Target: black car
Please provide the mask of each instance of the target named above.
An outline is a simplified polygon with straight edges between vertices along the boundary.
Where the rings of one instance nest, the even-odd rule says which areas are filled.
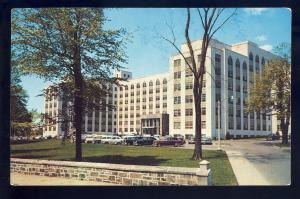
[[[156,139],[153,137],[141,137],[137,139],[133,142],[133,145],[137,146],[140,145],[152,145],[153,143]]]
[[[271,134],[267,136],[266,140],[269,141],[279,140],[280,139],[280,135],[272,134]]]
[[[124,138],[124,142],[122,142],[126,145],[133,145],[134,144],[134,140],[135,141],[141,137],[135,136],[131,136],[129,137],[122,137]]]

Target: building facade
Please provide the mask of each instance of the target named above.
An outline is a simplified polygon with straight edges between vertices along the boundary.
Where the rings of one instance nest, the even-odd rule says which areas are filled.
[[[85,116],[85,132],[90,133],[108,133],[129,134],[133,133],[140,134],[144,132],[143,129],[142,118],[150,118],[154,115],[165,114],[168,118],[168,130],[170,135],[177,134],[181,134],[186,136],[193,135],[195,131],[195,115],[193,93],[193,75],[185,61],[180,54],[175,54],[170,57],[169,69],[168,73],[155,75],[134,79],[132,79],[132,73],[125,71],[116,71],[115,76],[128,79],[120,83],[124,86],[112,86],[112,92],[108,98],[117,108],[113,111],[99,111],[99,113],[92,112]],[[264,114],[253,112],[249,114],[245,112],[245,103],[247,98],[250,94],[250,85],[255,83],[254,74],[261,75],[265,64],[275,55],[258,47],[255,43],[248,41],[232,45],[225,44],[216,40],[212,40],[207,51],[206,64],[206,71],[204,78],[203,93],[201,99],[202,129],[202,133],[208,137],[217,137],[218,125],[218,100],[220,104],[221,137],[225,137],[226,132],[238,137],[261,135],[266,135],[272,133],[272,119]],[[192,45],[195,52],[195,59],[199,64],[199,57],[201,50],[201,40],[192,41]],[[189,52],[186,44],[181,44],[181,50],[189,63]],[[55,130],[59,133],[58,125]],[[163,132],[157,131],[160,135]]]

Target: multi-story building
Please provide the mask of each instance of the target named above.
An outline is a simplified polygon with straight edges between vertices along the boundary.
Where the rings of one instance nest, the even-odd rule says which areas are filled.
[[[181,134],[186,136],[195,134],[195,115],[193,93],[193,74],[189,69],[185,61],[180,54],[175,54],[170,57],[170,67],[168,73],[155,75],[134,79],[132,79],[132,73],[125,71],[116,71],[115,76],[128,79],[121,82],[122,86],[113,86],[111,97],[116,109],[110,114],[101,112],[97,113],[92,112],[86,117],[85,124],[85,132],[104,133],[112,133],[125,134],[129,133],[148,134]],[[218,101],[220,101],[220,105],[221,136],[224,137],[226,132],[237,137],[261,135],[265,135],[271,133],[272,129],[272,119],[264,114],[253,112],[249,114],[245,112],[245,105],[246,99],[250,94],[250,86],[255,83],[254,74],[261,74],[266,63],[275,55],[258,47],[255,43],[248,41],[232,45],[225,44],[216,40],[212,40],[207,51],[203,90],[201,108],[202,119],[201,123],[202,129],[202,133],[209,137],[216,137],[218,128]],[[201,50],[201,40],[192,41],[192,45],[195,51],[195,59],[199,64],[199,57]],[[180,49],[189,62],[190,60],[187,45],[183,44]],[[59,133],[58,126],[55,130]]]

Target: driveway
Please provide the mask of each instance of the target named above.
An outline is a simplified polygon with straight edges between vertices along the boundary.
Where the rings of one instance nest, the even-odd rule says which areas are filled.
[[[286,185],[290,184],[291,168],[291,151],[289,147],[281,147],[274,146],[274,143],[282,141],[266,141],[262,139],[246,139],[242,140],[221,140],[221,149],[226,151],[228,157],[238,181],[239,185]],[[203,149],[210,150],[217,150],[217,142],[213,142],[213,145],[203,145]],[[193,148],[195,145],[187,145],[183,148]]]

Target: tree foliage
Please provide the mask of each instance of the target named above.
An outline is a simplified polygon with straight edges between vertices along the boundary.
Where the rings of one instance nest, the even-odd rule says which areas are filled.
[[[284,43],[276,48],[275,52],[278,56],[269,61],[264,68],[262,75],[255,75],[255,83],[250,89],[250,96],[247,102],[247,111],[251,111],[262,112],[271,115],[275,114],[280,122],[283,138],[283,143],[287,143],[287,139],[288,127],[290,125],[291,103],[291,70],[290,57],[289,55],[290,49],[289,45]]]
[[[103,9],[95,8],[44,8],[42,9],[14,9],[12,13],[12,49],[16,51],[15,58],[16,62],[25,74],[34,74],[48,81],[59,82],[67,79],[69,83],[66,84],[71,92],[74,114],[74,124],[76,131],[76,158],[79,162],[82,158],[81,147],[81,139],[83,107],[86,98],[93,99],[98,91],[88,92],[88,88],[91,84],[87,82],[93,80],[93,86],[98,85],[100,90],[108,83],[113,83],[117,80],[111,77],[113,70],[121,68],[121,64],[126,62],[125,46],[128,39],[128,35],[124,29],[106,29],[104,26],[107,21],[104,15]],[[92,96],[86,96],[87,92]]]

